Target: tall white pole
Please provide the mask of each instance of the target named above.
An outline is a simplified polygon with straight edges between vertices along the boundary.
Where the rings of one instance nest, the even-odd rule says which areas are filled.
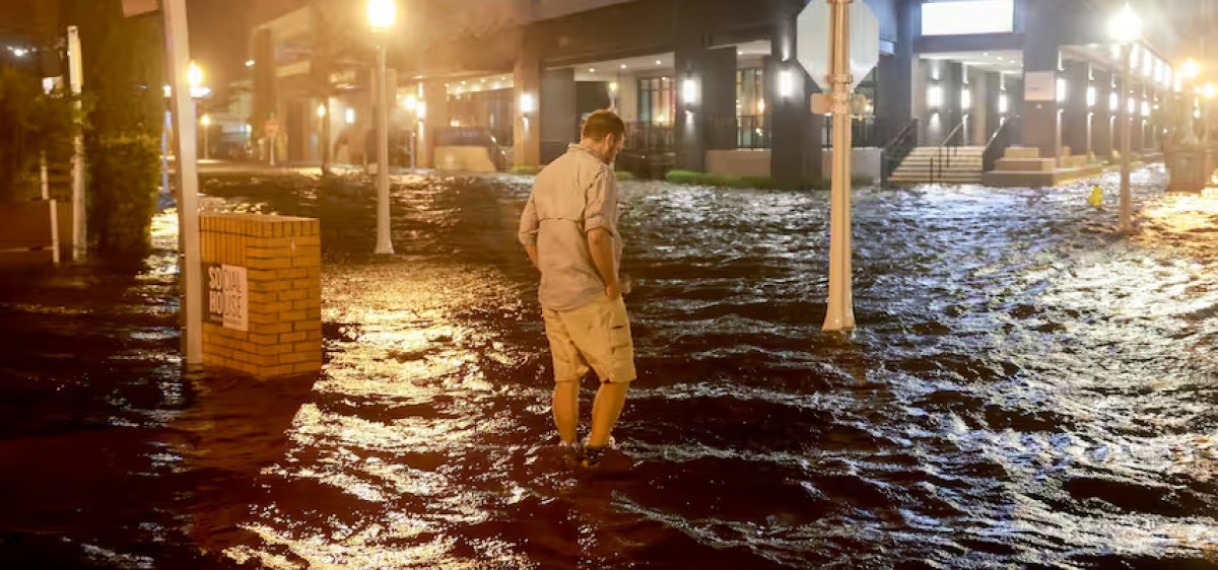
[[[172,131],[172,113],[167,110],[164,114],[164,122],[162,131],[161,144],[162,158],[161,156],[162,168],[162,193],[167,196],[171,194],[171,189],[169,179],[169,172],[168,157],[170,152],[169,145],[169,141]]]
[[[73,241],[72,260],[79,262],[85,260],[88,252],[87,217],[87,206],[84,183],[85,179],[85,157],[83,143],[83,133],[78,132],[73,139],[72,184],[72,204],[73,220],[72,237]],[[82,50],[77,26],[68,26],[69,83],[72,94],[78,98],[74,104],[79,117],[81,109],[79,97],[82,90],[83,76]]]
[[[388,148],[388,85],[385,42],[381,42],[377,49],[376,114],[378,150],[377,189],[377,201],[376,254],[394,254],[390,228],[390,210]]]
[[[61,261],[60,242],[59,238],[58,213],[57,201],[51,199],[49,189],[49,181],[48,166],[45,151],[40,154],[40,181],[41,199],[49,205],[49,212],[50,229],[52,240],[52,258],[53,264],[58,265]]]
[[[1132,46],[1128,41],[1121,46],[1122,68],[1121,73],[1118,122],[1120,123],[1121,143],[1120,187],[1119,204],[1119,230],[1126,233],[1132,229],[1132,213],[1130,179],[1131,173],[1131,121],[1129,105],[1130,91],[1131,59]]]
[[[853,79],[851,75],[849,53],[849,11],[852,0],[828,0],[832,7],[832,69],[829,82],[832,86],[833,124],[833,155],[831,177],[830,248],[828,308],[823,328],[826,332],[852,330],[855,326],[852,297],[851,200],[851,156],[852,152],[851,113],[851,95]]]
[[[162,0],[167,65],[172,94],[172,106],[176,140],[176,154],[180,242],[179,269],[184,288],[184,298],[180,304],[185,316],[185,328],[182,339],[184,356],[187,364],[202,364],[202,293],[200,241],[197,194],[198,190],[196,119],[194,106],[186,76],[190,61],[185,0]]]

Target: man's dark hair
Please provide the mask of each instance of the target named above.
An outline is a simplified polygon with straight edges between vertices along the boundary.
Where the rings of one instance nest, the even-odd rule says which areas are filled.
[[[617,135],[620,139],[624,137],[626,129],[624,122],[613,110],[601,109],[590,114],[583,125],[581,137],[599,142],[609,135]]]

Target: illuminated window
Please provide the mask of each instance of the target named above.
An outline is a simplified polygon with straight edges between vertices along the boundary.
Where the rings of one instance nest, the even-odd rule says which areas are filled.
[[[763,68],[737,69],[736,76],[736,92],[737,144],[738,148],[770,148],[767,116],[768,116],[765,98],[765,76]]]
[[[639,122],[661,125],[668,124],[675,114],[676,106],[673,81],[668,77],[639,78]]]
[[[960,0],[962,1],[922,3],[922,36],[940,36],[1009,33],[1014,31],[1014,0]]]

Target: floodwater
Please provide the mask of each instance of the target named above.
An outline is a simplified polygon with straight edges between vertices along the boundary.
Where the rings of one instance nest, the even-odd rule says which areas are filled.
[[[374,201],[366,182],[323,185],[298,175],[218,176],[206,185],[206,208],[321,217],[326,368],[319,378],[256,383],[213,371],[181,373],[177,346],[173,216],[157,218],[158,251],[135,276],[88,265],[4,286],[0,302],[0,489],[0,567],[9,568],[892,568],[1102,567],[1189,568],[1218,566],[1218,196],[1164,196],[1162,170],[1149,169],[1134,175],[1138,230],[1131,238],[1115,233],[1115,176],[1103,178],[1108,204],[1088,206],[1089,184],[1046,190],[925,187],[907,190],[858,189],[854,203],[856,333],[849,337],[821,333],[826,294],[827,192],[716,190],[638,181],[622,185],[627,270],[636,280],[630,306],[640,373],[616,435],[620,448],[601,471],[570,470],[555,449],[548,408],[549,367],[532,270],[515,240],[516,218],[528,192],[527,179],[421,176],[394,178],[395,258],[372,258]]]

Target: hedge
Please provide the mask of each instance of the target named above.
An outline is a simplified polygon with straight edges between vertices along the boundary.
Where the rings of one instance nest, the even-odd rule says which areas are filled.
[[[98,251],[103,257],[117,260],[140,258],[150,251],[150,234],[151,220],[156,210],[160,171],[159,144],[155,138],[141,135],[113,138],[99,138],[91,141],[88,151],[92,213],[89,225],[91,232],[97,237]]]

